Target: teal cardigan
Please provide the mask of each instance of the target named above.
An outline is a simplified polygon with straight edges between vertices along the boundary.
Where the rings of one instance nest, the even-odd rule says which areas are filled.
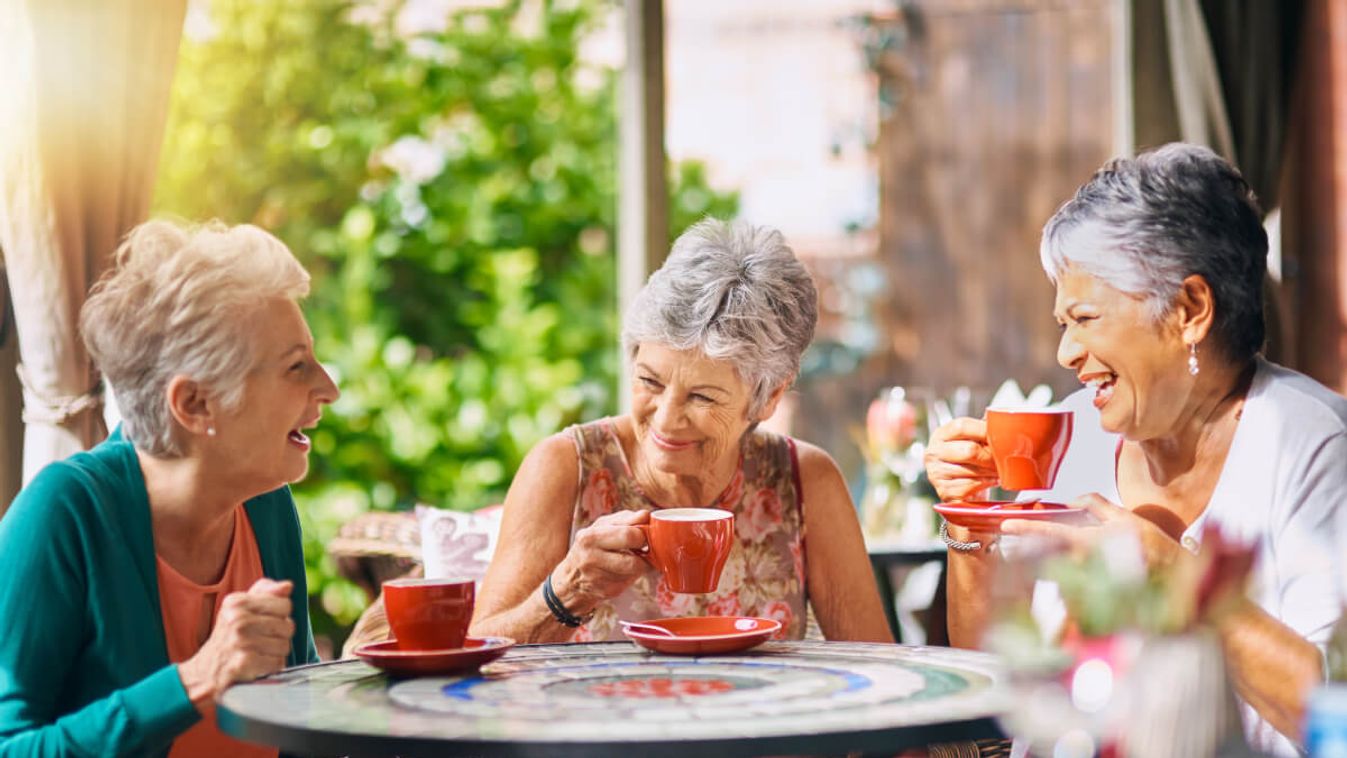
[[[22,490],[0,522],[0,755],[166,755],[173,739],[200,719],[168,657],[160,606],[154,546],[147,492],[134,447],[117,433],[93,449],[46,467]],[[287,486],[244,503],[256,536],[265,576],[294,582],[292,597],[295,632],[286,665],[318,662],[307,610],[307,592],[298,515]]]

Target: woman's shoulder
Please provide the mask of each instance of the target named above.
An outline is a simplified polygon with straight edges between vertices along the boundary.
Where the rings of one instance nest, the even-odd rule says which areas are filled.
[[[33,547],[58,553],[75,549],[87,535],[126,530],[128,525],[148,523],[147,508],[137,507],[146,501],[134,449],[126,442],[103,444],[47,465],[20,491],[0,521],[0,554],[16,554]]]
[[[1321,383],[1301,373],[1260,358],[1254,380],[1245,407],[1246,419],[1251,417],[1259,424],[1276,425],[1293,434],[1276,436],[1282,439],[1287,437],[1320,438],[1347,434],[1347,399]]]
[[[573,426],[561,431],[551,434],[533,446],[526,455],[516,475],[512,489],[516,486],[529,486],[541,484],[548,487],[565,486],[576,481],[581,459],[580,449],[583,444],[576,432],[581,426]]]
[[[32,501],[49,510],[57,504],[98,501],[118,502],[130,499],[138,486],[143,492],[143,484],[139,477],[139,467],[134,448],[130,443],[120,439],[110,439],[87,451],[81,451],[47,465],[21,490],[11,506],[11,511]]]
[[[770,454],[790,464],[782,467],[783,471],[797,470],[801,482],[811,482],[835,475],[840,476],[840,469],[831,455],[817,445],[786,435],[759,429],[753,431],[747,455],[751,455],[756,451],[760,454]]]
[[[572,425],[552,437],[565,439],[578,454],[583,455],[586,451],[601,452],[609,450],[613,445],[618,444],[618,436],[623,419],[622,417],[607,417]]]

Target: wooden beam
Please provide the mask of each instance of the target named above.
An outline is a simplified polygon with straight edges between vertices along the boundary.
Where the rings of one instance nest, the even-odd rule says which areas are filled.
[[[662,0],[625,0],[626,63],[621,79],[618,234],[618,307],[622,316],[649,275],[661,266],[667,254],[669,236],[666,175],[664,96],[664,21]],[[618,393],[624,410],[627,402],[626,383],[627,371],[625,354],[623,360],[623,389]]]
[[[9,504],[17,494],[22,483],[22,470],[24,429],[22,421],[22,396],[16,372],[18,360],[18,346],[9,299],[7,279],[0,263],[0,515],[3,515]]]
[[[1291,298],[1296,368],[1340,392],[1347,392],[1347,136],[1347,26],[1347,3],[1342,0],[1312,0],[1307,9],[1302,41],[1296,105],[1292,116],[1283,229],[1284,250],[1287,255],[1286,282]]]

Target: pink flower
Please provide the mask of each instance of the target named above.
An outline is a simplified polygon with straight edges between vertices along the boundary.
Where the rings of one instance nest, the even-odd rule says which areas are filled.
[[[774,531],[779,530],[783,520],[782,505],[776,490],[769,488],[761,488],[749,497],[745,507],[736,518],[736,530],[742,539],[752,542],[759,542]]]
[[[761,616],[779,621],[782,626],[773,636],[774,639],[785,639],[787,633],[794,618],[794,614],[790,605],[783,601],[773,601],[764,606]]]
[[[734,592],[721,596],[717,598],[707,605],[706,611],[706,615],[713,616],[737,616],[742,614],[738,593]]]
[[[803,543],[798,534],[789,542],[789,548],[792,559],[794,575],[800,581],[802,585],[806,582],[803,548]]]
[[[678,617],[695,614],[696,610],[696,600],[700,595],[677,593],[672,591],[661,574],[655,589],[655,599],[661,614],[666,617]]]
[[[570,640],[570,642],[586,642],[593,641],[593,634],[588,625],[586,624],[577,628]]]
[[[895,388],[884,392],[870,404],[866,419],[866,429],[868,442],[873,453],[904,450],[916,439],[917,412],[916,407],[905,399],[900,389]]]
[[[616,506],[618,497],[617,489],[611,473],[606,469],[598,469],[592,472],[585,486],[581,499],[582,512],[587,523],[591,523],[600,516],[613,512]]]

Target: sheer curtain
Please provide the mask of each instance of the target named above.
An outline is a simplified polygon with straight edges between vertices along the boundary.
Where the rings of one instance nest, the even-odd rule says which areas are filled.
[[[185,0],[10,0],[0,4],[0,215],[0,238],[16,321],[25,421],[23,469],[25,483],[44,465],[95,443],[105,436],[100,383],[78,336],[78,313],[89,287],[101,274],[120,237],[147,215],[185,10]]]
[[[1178,140],[1207,145],[1239,166],[1267,210],[1276,208],[1298,41],[1305,9],[1303,0],[1279,0],[1275,2],[1231,3],[1226,0],[1125,0],[1129,4],[1133,93],[1133,143],[1140,149]]]
[[[1265,213],[1278,209],[1299,38],[1306,10],[1305,0],[1235,3],[1224,0],[1120,0],[1128,5],[1133,114],[1131,143],[1140,149],[1178,140],[1207,145],[1239,167],[1258,197]],[[1294,365],[1285,328],[1285,298],[1278,283],[1269,279],[1266,284],[1269,344],[1267,353],[1273,360]]]

